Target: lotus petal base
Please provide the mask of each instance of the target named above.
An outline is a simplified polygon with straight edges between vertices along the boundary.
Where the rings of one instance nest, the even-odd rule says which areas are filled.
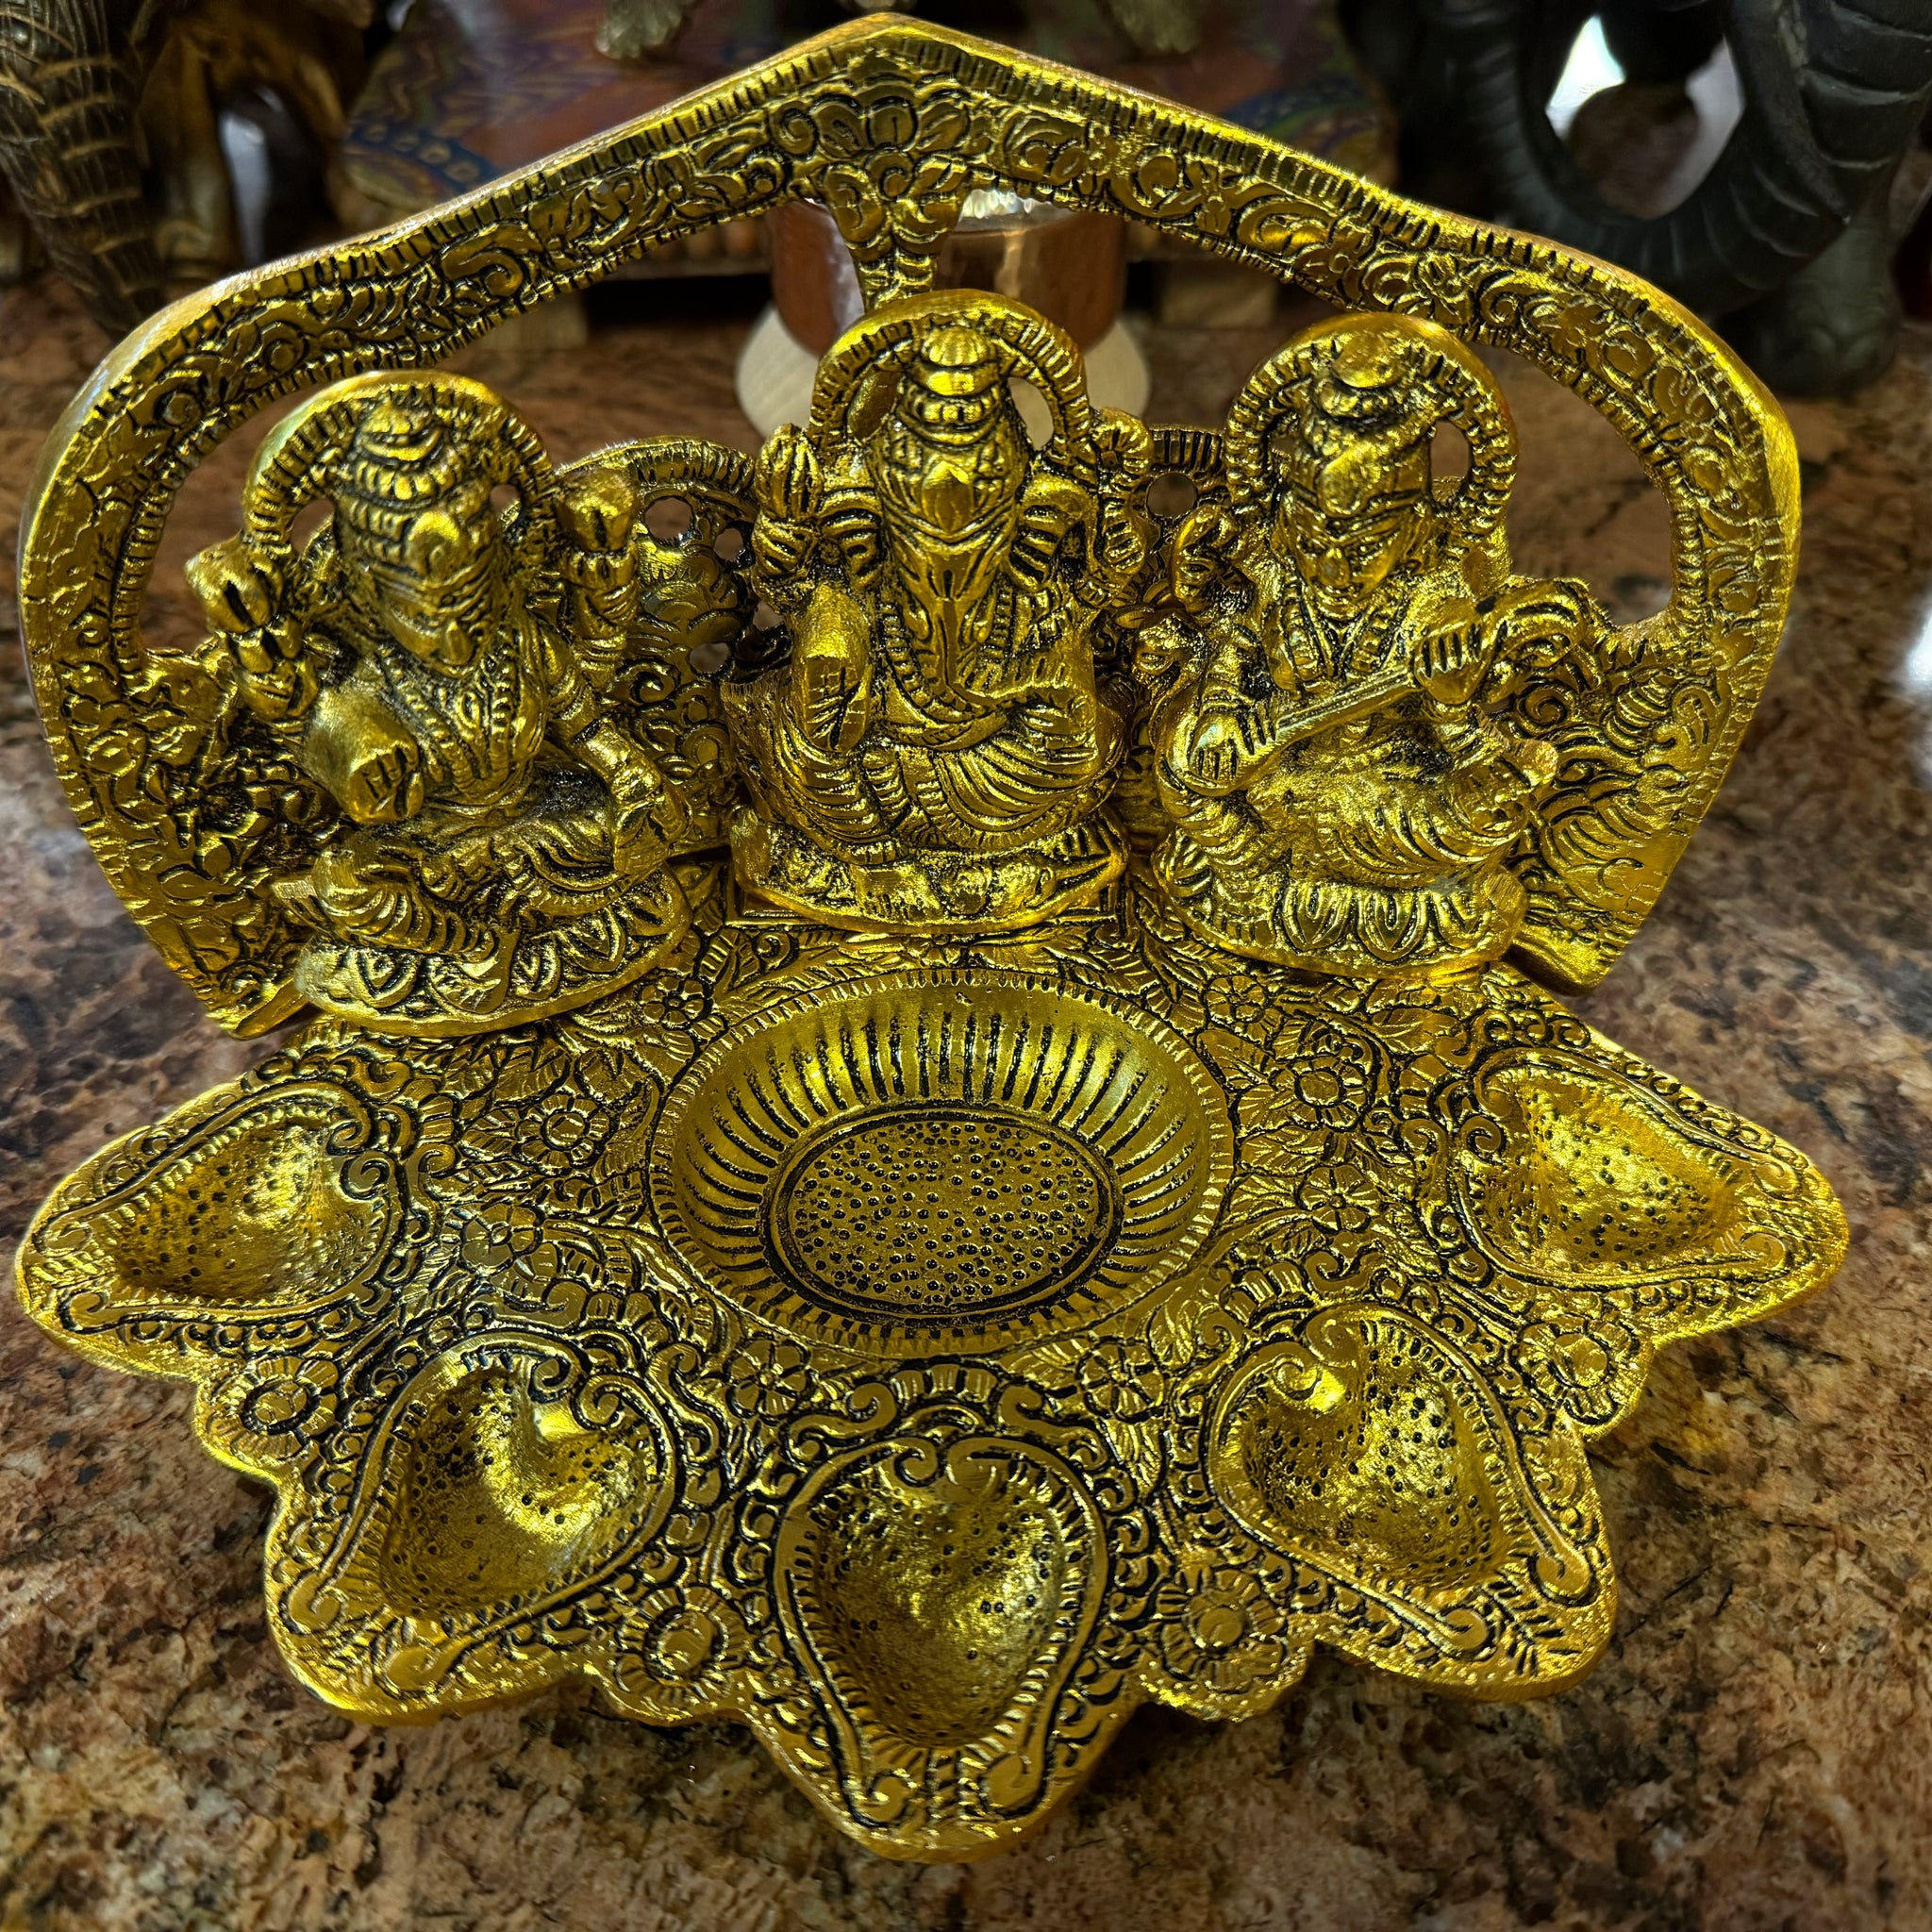
[[[293,1672],[345,1710],[393,1721],[493,1701],[582,1672],[642,1721],[744,1720],[838,1825],[893,1857],[972,1857],[1038,1826],[1143,1699],[1224,1718],[1261,1711],[1296,1680],[1316,1642],[1445,1690],[1509,1698],[1553,1690],[1590,1666],[1609,1635],[1615,1587],[1583,1443],[1629,1408],[1656,1345],[1763,1314],[1823,1282],[1843,1253],[1840,1210],[1802,1156],[1606,1042],[1507,963],[1422,985],[1323,980],[1212,950],[1137,875],[1116,909],[998,941],[922,941],[729,917],[721,866],[681,868],[697,923],[673,961],[568,1017],[467,1039],[383,1040],[323,1019],[249,1075],[103,1152],[58,1191],[21,1258],[28,1307],[65,1341],[113,1365],[193,1378],[206,1443],[281,1492],[266,1566],[271,1623]]]

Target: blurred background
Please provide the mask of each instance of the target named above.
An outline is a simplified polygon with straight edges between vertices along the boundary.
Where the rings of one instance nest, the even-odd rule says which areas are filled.
[[[901,8],[1166,94],[1420,198],[1542,233],[1634,268],[1714,321],[1774,387],[1792,394],[1847,393],[1890,362],[1901,312],[1932,313],[1932,161],[1924,128],[1932,82],[1931,0],[906,0]],[[117,335],[169,297],[237,269],[405,217],[676,97],[864,9],[861,0],[0,0],[0,284],[60,275],[105,330]],[[1062,216],[1009,199],[972,210],[945,276],[969,283],[996,263],[1086,345],[1107,401],[1145,401],[1145,366],[1121,308],[1169,323],[1251,329],[1269,319],[1275,286],[1097,218]],[[767,427],[858,300],[837,240],[810,210],[794,209],[666,245],[636,267],[639,277],[740,281],[721,301],[773,309],[750,341],[739,390],[752,420]],[[571,348],[585,339],[582,308],[565,302],[519,320],[525,346]]]

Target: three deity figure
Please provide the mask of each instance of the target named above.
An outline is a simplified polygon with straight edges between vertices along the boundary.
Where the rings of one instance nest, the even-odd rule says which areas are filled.
[[[1559,660],[1587,686],[1607,625],[1581,585],[1512,576],[1502,530],[1514,443],[1501,395],[1477,358],[1438,327],[1403,317],[1348,318],[1305,332],[1254,375],[1203,459],[1199,506],[1163,536],[1146,506],[1158,445],[1143,424],[1088,405],[1077,348],[1043,318],[1002,297],[965,291],[908,297],[869,314],[825,358],[807,426],[779,430],[756,463],[696,444],[630,445],[556,475],[529,426],[479,385],[453,376],[365,375],[322,392],[271,437],[248,479],[245,530],[190,567],[213,631],[206,660],[327,802],[313,858],[273,888],[300,941],[292,979],[303,998],[393,1030],[451,1033],[559,1011],[652,967],[690,924],[672,859],[728,835],[742,898],[825,925],[906,932],[1005,932],[1099,901],[1140,842],[1188,924],[1224,949],[1343,977],[1441,972],[1497,958],[1516,937],[1526,901],[1508,861],[1558,777],[1558,758],[1514,701]],[[734,809],[693,809],[688,770],[667,770],[663,717],[682,705],[742,781]],[[1137,733],[1152,764],[1160,812],[1121,811],[1108,798]],[[691,514],[679,541],[653,537],[644,511],[670,494]],[[1438,476],[1432,452],[1444,426],[1467,442],[1467,475]],[[1051,432],[1035,447],[1014,397],[1023,381],[1046,402]],[[670,623],[681,637],[663,675],[636,675]],[[333,516],[301,547],[295,517],[320,496]],[[726,640],[731,661],[708,667],[695,643]]]

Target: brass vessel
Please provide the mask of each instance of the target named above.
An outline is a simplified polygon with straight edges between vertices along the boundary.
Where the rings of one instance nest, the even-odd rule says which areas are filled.
[[[1734,754],[1777,641],[1796,555],[1796,463],[1776,408],[1695,320],[1620,270],[1425,209],[1240,130],[963,37],[874,16],[417,221],[208,290],[156,318],[106,364],[53,439],[25,536],[22,605],[46,727],[74,807],[128,908],[224,1025],[256,1035],[307,1014],[254,1072],[95,1155],[45,1206],[19,1262],[26,1307],[64,1341],[114,1366],[192,1378],[210,1451],[276,1487],[267,1609],[290,1669],[328,1701],[370,1720],[424,1719],[584,1674],[645,1722],[741,1719],[841,1829],[893,1857],[976,1857],[1040,1825],[1143,1700],[1231,1719],[1266,1708],[1321,1644],[1448,1691],[1521,1698],[1572,1682],[1608,1640],[1615,1583],[1584,1445],[1629,1411],[1657,1345],[1765,1314],[1824,1282],[1844,1252],[1842,1216],[1803,1156],[1595,1035],[1557,998],[1602,976],[1650,908]],[[631,441],[558,471],[512,408],[433,364],[506,315],[681,236],[808,198],[837,218],[869,305],[824,358],[809,418],[750,459],[694,441]],[[1341,308],[1257,370],[1220,434],[1156,427],[1090,405],[1074,341],[1011,296],[929,288],[935,256],[974,188],[1133,221],[1296,282]],[[1657,616],[1618,626],[1581,584],[1519,575],[1505,540],[1514,432],[1474,344],[1527,356],[1618,426],[1673,508],[1674,593]],[[159,530],[187,472],[242,420],[303,392],[248,477],[239,535],[193,563],[208,636],[193,657],[150,654],[136,621]],[[1470,446],[1459,479],[1432,461],[1443,428]],[[1051,421],[1029,437],[1012,397],[1025,381]],[[651,534],[669,498],[691,511],[681,537]]]

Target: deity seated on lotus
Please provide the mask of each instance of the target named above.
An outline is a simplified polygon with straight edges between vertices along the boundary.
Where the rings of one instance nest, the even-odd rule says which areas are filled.
[[[195,1425],[225,1462],[275,1484],[265,1616],[298,1678],[363,1720],[421,1720],[580,1677],[646,1722],[743,1720],[840,1827],[895,1857],[974,1857],[1038,1827],[1142,1701],[1230,1718],[1268,1708],[1324,1645],[1448,1692],[1522,1698],[1573,1682],[1610,1639],[1616,1589],[1584,1442],[1628,1413],[1657,1347],[1782,1307],[1830,1274],[1846,1237],[1826,1184],[1799,1153],[1604,1041],[1555,996],[1599,980],[1649,909],[1735,750],[1778,638],[1795,549],[1795,460],[1772,408],[1692,319],[1604,265],[1412,207],[1232,129],[941,31],[872,19],[390,234],[257,272],[158,318],[81,399],[23,548],[22,615],[61,774],[128,908],[225,1024],[259,1032],[309,998],[333,1009],[240,1078],[98,1154],[58,1189],[21,1248],[29,1312],[93,1358],[196,1382]],[[196,664],[148,652],[135,622],[169,497],[218,437],[289,391],[395,351],[427,362],[503,316],[705,224],[818,198],[840,219],[873,311],[824,365],[809,422],[750,460],[703,444],[625,444],[553,477],[522,423],[459,379],[375,376],[322,392],[257,466],[245,537],[196,568],[219,637]],[[1670,503],[1672,603],[1614,629],[1577,586],[1513,577],[1500,536],[1510,434],[1482,365],[1430,322],[1355,315],[1292,343],[1248,385],[1223,437],[1093,416],[1071,343],[998,296],[928,293],[934,252],[975,187],[1134,219],[1354,308],[1402,309],[1538,361],[1625,435]],[[1151,481],[1172,468],[1202,493],[1155,538]],[[1432,477],[1430,438],[1450,425],[1471,444],[1465,482]],[[1010,401],[1021,379],[1046,400],[1053,433],[1032,447]],[[298,553],[294,513],[322,496],[334,523]],[[692,512],[676,541],[648,533],[670,495]]]
[[[1441,971],[1499,958],[1523,927],[1527,895],[1507,863],[1557,779],[1559,758],[1515,702],[1538,674],[1561,658],[1588,685],[1605,620],[1583,586],[1512,575],[1501,525],[1514,465],[1513,435],[1500,392],[1476,358],[1441,329],[1405,318],[1350,318],[1308,330],[1260,369],[1235,402],[1225,440],[1225,498],[1183,525],[1172,546],[1166,618],[1142,631],[1141,671],[1160,691],[1151,726],[1156,777],[1173,826],[1156,858],[1157,873],[1196,931],[1235,952],[1350,978]],[[1467,438],[1471,466],[1459,483],[1431,478],[1432,439],[1447,424]]]
[[[463,379],[375,375],[326,390],[275,432],[250,473],[244,533],[200,555],[189,571],[215,634],[204,658],[337,810],[307,864],[274,880],[275,900],[308,934],[293,974],[296,991],[316,1004],[394,1030],[437,1033],[534,1017],[648,969],[689,925],[683,896],[664,859],[684,841],[690,815],[683,795],[621,717],[625,666],[649,590],[639,482],[617,451],[565,487],[530,430],[488,391]],[[296,512],[319,495],[333,516],[305,549],[290,541]]]
[[[1123,871],[1124,845],[1101,808],[1122,753],[1122,720],[1095,682],[1092,632],[1144,561],[1147,527],[1134,505],[1147,474],[1149,436],[1137,421],[1088,407],[1077,349],[1058,330],[1018,304],[977,295],[908,298],[868,316],[825,358],[806,430],[781,429],[759,459],[756,581],[791,629],[791,661],[724,693],[749,800],[733,831],[736,876],[749,891],[836,926],[980,931],[1023,925],[1091,899]],[[1046,399],[1054,427],[1042,448],[1031,448],[1009,385],[1027,380]]]

